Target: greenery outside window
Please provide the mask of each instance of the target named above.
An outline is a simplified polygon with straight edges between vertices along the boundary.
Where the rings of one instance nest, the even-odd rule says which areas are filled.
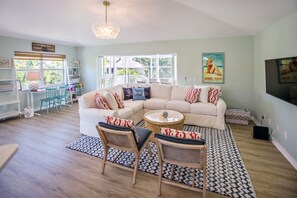
[[[25,52],[15,52],[14,59],[15,68],[16,72],[16,79],[21,81],[22,87],[27,88],[30,82],[26,79],[26,75],[28,71],[40,71],[41,77],[40,82],[39,80],[39,85],[44,86],[58,85],[65,84],[65,73],[64,66],[66,55],[50,54],[35,53]]]

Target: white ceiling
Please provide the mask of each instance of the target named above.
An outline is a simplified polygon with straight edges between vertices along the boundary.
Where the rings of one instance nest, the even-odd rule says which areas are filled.
[[[104,13],[105,9],[100,0],[0,0],[0,35],[58,44],[64,44],[78,46],[86,46],[108,44],[126,43],[152,41],[206,38],[240,36],[253,35],[263,30],[278,20],[297,10],[297,0],[110,0],[111,4],[108,8],[108,17],[109,21],[116,23],[120,26],[121,31],[117,39],[113,40],[101,40],[96,38],[91,31],[92,24],[96,22],[104,21]]]

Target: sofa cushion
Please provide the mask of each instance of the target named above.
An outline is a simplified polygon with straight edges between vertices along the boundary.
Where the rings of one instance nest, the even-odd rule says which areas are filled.
[[[194,103],[198,102],[199,97],[201,89],[199,88],[190,88],[187,92],[186,96],[185,101],[190,103]]]
[[[106,91],[106,92],[103,93],[103,96],[106,101],[107,101],[108,105],[110,108],[110,109],[115,110],[119,109],[118,108],[118,104],[114,97],[112,93]]]
[[[87,93],[83,95],[84,100],[83,98],[85,104],[87,108],[98,108],[96,104],[95,97],[96,93],[99,93],[97,94],[102,95],[106,90],[104,89],[100,89],[102,90],[98,90]]]
[[[107,101],[106,101],[105,97],[101,96],[100,94],[96,93],[95,95],[95,99],[96,105],[98,109],[110,109],[110,108]]]
[[[176,85],[172,86],[171,95],[170,99],[173,100],[184,100],[186,97],[187,91],[190,90],[188,89],[192,87],[188,86],[184,87],[178,86],[174,86]]]
[[[124,119],[130,119],[133,115],[133,110],[130,108],[127,107],[123,109],[119,109],[118,112],[118,117]]]
[[[144,88],[132,88],[133,96],[133,100],[146,100],[145,94],[144,92]]]
[[[134,127],[134,123],[133,120],[126,119],[122,119],[117,117],[109,116],[107,116],[105,117],[106,123],[118,126],[133,128]]]
[[[189,113],[190,111],[190,103],[187,102],[183,100],[171,100],[166,103],[166,109],[169,110],[175,110],[182,113]]]
[[[145,101],[144,102],[144,108],[150,109],[153,110],[161,110],[166,108],[166,104],[169,100],[168,99],[160,98],[152,98],[150,99],[149,99]]]
[[[199,103],[194,103],[190,105],[190,113],[202,115],[210,115],[214,116],[217,115],[217,110],[216,105],[215,105],[211,103],[201,103],[197,102]]]
[[[130,100],[125,100],[124,103],[125,107],[131,108],[133,110],[133,114],[135,114],[143,109],[144,103],[144,101],[140,100],[136,101]]]
[[[198,86],[194,86],[194,88],[198,88],[201,89],[199,96],[198,102],[199,100],[199,102],[208,103],[208,92],[210,88],[209,86],[204,85],[200,85]]]
[[[123,102],[120,97],[117,93],[112,93],[118,105],[118,109],[119,108],[121,109],[125,107]]]
[[[153,84],[151,86],[151,97],[154,98],[160,98],[169,99],[171,95],[171,90],[172,86],[170,85]]]
[[[151,88],[149,87],[144,87],[144,91],[145,97],[146,99],[150,99],[151,97]]]
[[[202,135],[202,134],[198,132],[186,131],[179,130],[170,128],[164,128],[162,127],[160,131],[160,135],[161,134],[173,137],[187,139],[201,139]]]
[[[202,139],[197,140],[191,139],[184,139],[173,137],[168,136],[156,133],[155,136],[157,139],[161,139],[167,141],[181,144],[196,145],[204,145],[206,144],[206,140]]]
[[[123,101],[123,99],[124,99],[122,87],[122,85],[118,85],[114,86],[110,88],[106,89],[108,91],[113,93],[117,93]]]

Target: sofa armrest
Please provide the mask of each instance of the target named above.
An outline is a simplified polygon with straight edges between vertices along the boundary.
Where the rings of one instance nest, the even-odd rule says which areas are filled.
[[[224,117],[227,107],[227,106],[223,99],[222,98],[218,98],[220,99],[218,100],[216,105],[217,109],[217,116],[220,117]]]
[[[86,106],[85,99],[85,95],[82,95],[82,96],[78,98],[79,109],[86,109],[89,107]]]
[[[105,117],[107,116],[111,116],[118,117],[118,111],[116,110],[110,110],[94,108],[87,108],[85,109],[80,109],[79,112],[80,117],[80,121],[82,121],[94,124],[95,125],[99,123],[97,122],[105,122]]]

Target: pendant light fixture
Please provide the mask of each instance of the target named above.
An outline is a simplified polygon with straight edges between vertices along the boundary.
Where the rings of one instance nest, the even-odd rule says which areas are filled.
[[[120,31],[120,28],[115,24],[107,21],[107,8],[110,4],[110,2],[106,1],[104,1],[103,4],[105,7],[105,23],[97,23],[93,24],[92,29],[93,32],[97,38],[102,39],[115,39],[118,35]]]

